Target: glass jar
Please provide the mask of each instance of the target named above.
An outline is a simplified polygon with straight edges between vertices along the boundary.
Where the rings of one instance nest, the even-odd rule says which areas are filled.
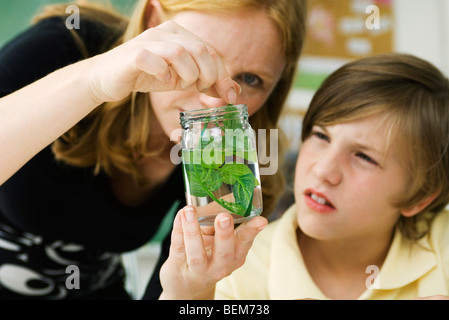
[[[183,130],[181,143],[184,178],[187,204],[197,208],[200,225],[213,225],[216,215],[222,212],[230,212],[236,224],[246,221],[261,214],[263,208],[262,203],[262,193],[256,147],[256,140],[255,133],[248,121],[247,105],[229,105],[222,107],[182,112],[180,118]]]

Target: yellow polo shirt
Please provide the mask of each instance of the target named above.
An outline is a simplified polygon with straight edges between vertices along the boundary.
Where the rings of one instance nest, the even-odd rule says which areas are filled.
[[[216,289],[215,299],[258,300],[285,300],[309,298],[322,299],[328,299],[317,286],[309,274],[297,243],[296,232],[297,227],[296,212],[296,206],[294,205],[286,211],[282,217],[268,225],[256,238],[244,265],[218,283]],[[377,279],[374,283],[374,272],[369,270],[367,274],[367,289],[358,299],[412,299],[416,297],[424,297],[432,295],[449,295],[449,212],[445,211],[441,213],[435,218],[428,236],[416,242],[409,240],[396,230],[393,241],[383,265],[377,272]]]

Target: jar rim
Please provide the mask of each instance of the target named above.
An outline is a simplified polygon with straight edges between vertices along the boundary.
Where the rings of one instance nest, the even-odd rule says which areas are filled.
[[[229,113],[237,115],[243,115],[244,118],[248,117],[248,110],[246,104],[240,104],[236,105],[228,104],[229,105],[218,107],[201,109],[189,111],[184,111],[180,112],[180,122],[182,127],[184,127],[193,121],[197,121],[206,118],[211,118],[215,119],[223,117]]]
[[[236,105],[229,105],[211,108],[206,108],[188,111],[184,111],[180,112],[180,116],[182,117],[201,116],[205,115],[217,114],[226,111],[228,111],[229,108],[234,107],[238,109],[236,110],[247,111],[247,105],[245,104],[238,104]]]

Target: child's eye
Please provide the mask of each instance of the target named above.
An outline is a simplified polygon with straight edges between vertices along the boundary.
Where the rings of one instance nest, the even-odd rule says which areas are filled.
[[[362,159],[367,162],[377,166],[378,164],[377,162],[367,155],[363,153],[359,152],[355,154],[357,155],[356,156]]]
[[[314,136],[320,139],[321,140],[323,140],[327,142],[330,142],[330,138],[325,134],[321,132],[317,131],[315,131],[311,134]]]

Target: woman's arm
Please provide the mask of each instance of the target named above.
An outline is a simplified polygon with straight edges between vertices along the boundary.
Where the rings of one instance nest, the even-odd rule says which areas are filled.
[[[227,102],[234,103],[240,88],[230,77],[222,61],[214,50],[200,39],[173,22],[169,21],[155,28],[149,29],[135,38],[108,52],[60,69],[37,81],[7,96],[0,99],[0,185],[4,182],[37,153],[55,140],[103,102],[121,100],[134,91],[145,92],[179,90],[191,90],[200,91],[222,98]]]
[[[100,104],[89,92],[89,88],[85,76],[88,72],[89,61],[83,61],[59,70],[1,99],[0,101],[0,185],[4,182],[27,162],[32,157],[60,136]]]

